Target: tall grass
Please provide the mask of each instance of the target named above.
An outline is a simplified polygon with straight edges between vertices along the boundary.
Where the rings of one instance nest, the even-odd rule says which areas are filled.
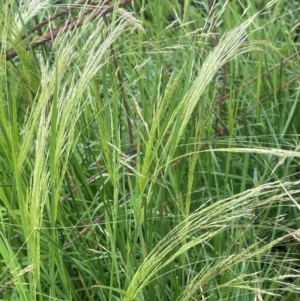
[[[1,299],[6,300],[294,300],[299,293],[299,126],[297,119],[300,109],[297,85],[298,73],[297,40],[292,37],[296,20],[297,9],[284,1],[272,1],[264,5],[246,0],[240,3],[202,1],[107,1],[105,6],[114,5],[109,14],[96,16],[96,4],[82,3],[68,14],[69,23],[78,16],[81,25],[71,28],[64,17],[56,18],[31,36],[30,29],[37,23],[71,6],[36,0],[22,2],[8,1],[1,6],[0,107],[0,180],[1,230],[0,251]],[[43,43],[49,30],[52,34],[51,42]],[[54,28],[61,25],[65,28],[56,35]],[[93,9],[94,13],[87,15],[86,9]]]

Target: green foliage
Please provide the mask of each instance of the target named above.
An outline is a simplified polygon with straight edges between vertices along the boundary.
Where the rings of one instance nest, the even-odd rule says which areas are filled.
[[[0,276],[0,300],[181,300],[295,300],[299,292],[299,130],[300,103],[297,86],[299,63],[296,32],[298,11],[293,2],[272,1],[267,4],[262,1],[143,1],[107,1],[107,7],[115,5],[106,16],[85,13],[87,9],[99,9],[94,5],[82,4],[64,15],[46,22],[44,27],[31,33],[34,25],[70,6],[57,1],[24,1],[20,4],[11,0],[1,5],[0,18],[1,45],[0,58]],[[64,31],[54,30],[64,25]]]

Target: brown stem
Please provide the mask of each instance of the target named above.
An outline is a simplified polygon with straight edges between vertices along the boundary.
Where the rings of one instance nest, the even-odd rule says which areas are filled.
[[[292,83],[300,79],[300,77],[299,75],[294,77],[286,83],[284,84],[280,87],[275,90],[276,93],[285,88]],[[257,104],[256,106],[254,106],[245,113],[239,118],[236,119],[236,122],[243,120],[244,118],[257,108]],[[259,101],[259,105],[261,105],[267,101],[268,99],[274,95],[274,92],[273,92],[263,98]]]
[[[90,0],[82,0],[75,4],[71,4],[68,8],[61,11],[46,19],[40,23],[34,26],[30,31],[31,34],[40,29],[44,26],[48,24],[52,21],[56,19],[61,16],[70,12],[76,8],[86,4],[88,5],[92,5],[99,6],[99,3],[93,2]],[[26,38],[28,36],[24,35],[20,37],[22,40]],[[106,2],[110,2],[112,0],[110,0],[106,1],[101,4],[103,5],[107,4],[105,3]]]
[[[248,86],[259,78],[265,75],[266,75],[277,68],[282,66],[284,63],[288,62],[295,57],[300,54],[300,50],[299,50],[288,57],[281,62],[270,68],[265,72],[258,76],[253,78],[246,83],[235,89],[232,92],[225,95],[216,100],[215,103],[216,104],[222,103],[225,99],[231,96],[232,94],[237,92],[243,88]]]
[[[58,34],[67,32],[79,27],[82,26],[83,22],[78,20],[78,17],[75,18],[68,21],[64,24],[59,26],[54,29],[51,30],[40,37],[38,41],[35,41],[29,44],[24,46],[24,47],[27,52],[30,48],[31,49],[35,48],[51,40],[54,40],[58,35]],[[115,7],[115,5],[110,5],[110,6],[92,9],[89,9],[85,11],[84,15],[86,15],[90,13],[92,13],[90,19],[90,20],[94,20],[98,17],[102,17],[113,11]],[[15,50],[11,50],[6,53],[6,58],[7,60],[15,57],[18,55],[16,51]],[[119,6],[124,6],[128,4],[134,0],[121,0],[119,4]]]

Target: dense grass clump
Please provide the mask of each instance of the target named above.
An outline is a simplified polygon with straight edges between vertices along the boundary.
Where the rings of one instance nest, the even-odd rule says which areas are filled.
[[[132,0],[74,1],[8,0],[0,5],[1,52],[0,57],[0,236],[0,300],[38,300],[122,300],[127,301],[182,300],[295,300],[299,294],[299,264],[300,154],[299,49],[299,13],[297,1],[252,1]]]

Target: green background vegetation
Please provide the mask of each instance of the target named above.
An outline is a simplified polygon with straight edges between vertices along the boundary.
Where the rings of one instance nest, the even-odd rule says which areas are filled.
[[[1,36],[0,75],[0,300],[134,300],[138,301],[171,300],[297,300],[299,293],[299,246],[300,148],[299,55],[299,13],[297,1],[187,1],[135,0],[125,5],[123,1],[106,1],[106,6],[115,5],[110,13],[96,18],[85,11],[101,12],[98,2],[80,5],[30,34],[35,25],[71,6],[65,1],[49,1],[31,0],[20,2],[10,0],[0,5],[0,28]],[[77,19],[81,26],[69,29],[65,22]],[[56,26],[66,26],[64,31],[54,36]],[[52,35],[50,41],[44,42],[47,33]]]

